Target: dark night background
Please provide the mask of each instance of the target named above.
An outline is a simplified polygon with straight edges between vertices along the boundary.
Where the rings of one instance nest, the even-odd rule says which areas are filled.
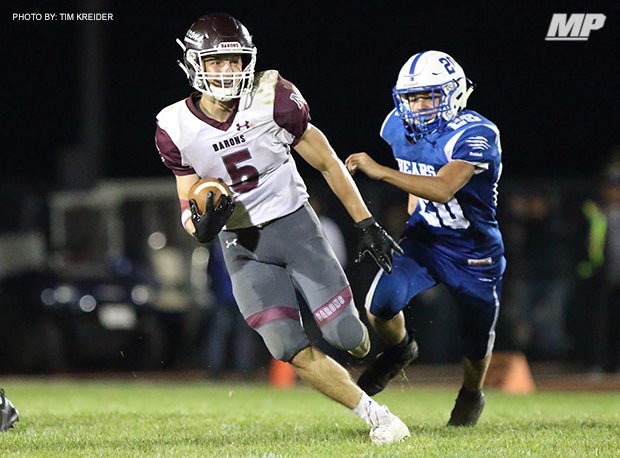
[[[196,244],[178,225],[178,205],[174,194],[164,200],[145,192],[118,205],[116,220],[99,200],[73,201],[65,210],[53,197],[95,195],[103,180],[119,189],[119,182],[157,183],[159,190],[175,183],[172,173],[160,162],[154,143],[155,116],[162,108],[187,96],[192,90],[176,62],[182,55],[176,42],[199,16],[212,12],[230,12],[249,28],[258,49],[257,71],[274,68],[297,85],[310,104],[313,123],[323,130],[343,161],[352,152],[367,150],[381,163],[396,165],[386,144],[378,137],[380,125],[393,106],[391,92],[401,65],[415,52],[436,48],[452,55],[477,86],[468,105],[499,125],[504,153],[498,212],[509,260],[496,348],[524,350],[528,358],[573,358],[590,365],[588,353],[594,345],[590,299],[591,287],[582,287],[575,274],[588,228],[580,213],[585,198],[597,194],[607,182],[598,179],[613,152],[620,147],[619,87],[620,1],[543,1],[509,2],[401,0],[363,1],[232,0],[187,2],[160,0],[139,2],[130,0],[4,1],[0,9],[2,138],[2,160],[0,170],[0,235],[7,233],[1,251],[13,247],[13,232],[43,234],[52,254],[85,256],[87,260],[112,255],[112,261],[125,256],[138,266],[147,265],[157,249],[144,242],[157,230],[170,237],[170,245],[190,255]],[[418,335],[428,361],[444,361],[457,357],[456,341],[444,337],[457,334],[450,300],[439,291],[416,307],[414,322],[425,323]],[[370,210],[394,236],[401,230],[406,202],[401,191],[355,175]],[[592,32],[588,41],[572,42],[544,41],[553,13],[605,13],[605,27]],[[111,13],[113,20],[99,22],[14,20],[13,13],[78,13],[83,12]],[[360,305],[377,267],[370,260],[346,268]],[[340,221],[349,251],[355,249],[356,233],[336,199],[326,199],[327,214]],[[312,186],[326,185],[318,173],[301,160],[297,162],[313,196],[322,196]],[[0,252],[7,272],[29,257]],[[172,348],[180,348],[176,322],[168,327]],[[53,229],[67,232],[67,242],[53,238]],[[49,261],[35,245],[35,258]],[[162,180],[113,180],[136,177]],[[93,186],[93,193],[72,192]],[[58,214],[65,216],[66,224],[58,224]],[[175,273],[187,267],[182,260]]]
[[[258,48],[257,70],[275,68],[298,86],[310,104],[314,123],[324,131],[343,160],[352,151],[367,150],[383,163],[391,162],[390,153],[377,134],[385,114],[392,108],[391,91],[399,68],[410,55],[421,50],[436,49],[448,52],[463,66],[468,77],[478,85],[468,105],[491,119],[500,127],[504,152],[504,178],[582,176],[598,172],[619,140],[618,56],[620,7],[619,2],[505,2],[351,1],[205,1],[193,2],[159,1],[143,2],[100,0],[94,10],[113,14],[113,21],[96,23],[102,34],[102,53],[87,52],[87,61],[99,65],[102,85],[96,92],[102,97],[103,117],[97,127],[102,139],[102,155],[95,177],[164,176],[169,173],[159,161],[153,142],[154,119],[159,109],[186,96],[190,90],[176,62],[181,52],[175,42],[202,13],[225,11],[234,15],[248,27]],[[64,150],[65,160],[80,162],[85,155],[72,157],[70,151],[82,142],[83,129],[82,98],[81,41],[85,21],[13,21],[12,13],[81,12],[89,2],[4,2],[1,27],[3,62],[2,83],[3,133],[2,181],[53,187],[57,182],[59,156]],[[549,42],[544,40],[553,13],[595,12],[607,15],[606,24],[585,42]]]

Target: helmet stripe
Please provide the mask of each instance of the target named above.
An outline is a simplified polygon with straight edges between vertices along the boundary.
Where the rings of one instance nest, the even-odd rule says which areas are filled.
[[[426,51],[425,51],[417,54],[412,61],[409,71],[410,75],[414,73],[415,66],[416,66],[418,61],[422,56],[422,55],[426,53]]]

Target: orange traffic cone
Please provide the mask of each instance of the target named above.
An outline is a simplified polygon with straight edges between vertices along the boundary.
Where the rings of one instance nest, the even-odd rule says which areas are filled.
[[[516,394],[525,394],[535,392],[535,384],[529,366],[525,357],[522,353],[514,352],[498,352],[493,354],[487,375],[485,386],[494,387],[506,392]]]
[[[277,388],[290,388],[294,386],[296,382],[296,376],[293,368],[289,363],[276,359],[272,359],[269,372],[270,385]]]

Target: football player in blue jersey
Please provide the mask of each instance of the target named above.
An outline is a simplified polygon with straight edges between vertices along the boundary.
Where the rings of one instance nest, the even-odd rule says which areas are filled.
[[[344,162],[351,174],[361,171],[371,178],[384,181],[401,189],[409,194],[408,210],[410,214],[400,244],[405,251],[404,255],[395,255],[392,275],[378,273],[371,285],[366,304],[369,321],[386,346],[385,350],[367,367],[358,380],[358,385],[370,395],[383,391],[389,381],[418,356],[418,346],[405,325],[403,310],[420,293],[440,283],[446,286],[458,303],[459,328],[463,355],[464,380],[447,425],[472,426],[476,424],[484,407],[483,384],[491,357],[499,308],[502,280],[505,264],[503,241],[496,218],[497,188],[502,169],[499,130],[493,123],[475,111],[465,109],[473,85],[457,62],[445,52],[425,51],[414,55],[401,67],[393,93],[395,108],[388,114],[381,128],[381,136],[390,146],[400,170],[378,164],[365,152],[353,154]]]

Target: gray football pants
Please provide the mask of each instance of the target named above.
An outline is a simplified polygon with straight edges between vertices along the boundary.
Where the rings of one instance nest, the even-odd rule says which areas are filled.
[[[275,220],[264,226],[222,231],[219,235],[226,264],[232,280],[233,292],[239,308],[247,323],[260,334],[273,357],[288,362],[301,350],[310,344],[302,324],[295,289],[301,293],[309,307],[324,339],[336,348],[347,350],[357,348],[364,340],[364,325],[359,318],[348,281],[324,235],[317,216],[308,203],[287,216]]]

